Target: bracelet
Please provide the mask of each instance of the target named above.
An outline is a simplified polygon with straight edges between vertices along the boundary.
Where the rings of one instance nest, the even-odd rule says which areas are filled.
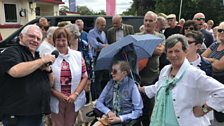
[[[73,93],[78,96],[79,96],[79,93],[76,91]]]

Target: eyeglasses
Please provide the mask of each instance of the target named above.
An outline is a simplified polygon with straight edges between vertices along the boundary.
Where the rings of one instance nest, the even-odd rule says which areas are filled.
[[[224,29],[218,29],[217,31],[220,33],[224,32]]]
[[[195,18],[195,20],[200,21],[205,21],[205,18]]]
[[[114,75],[118,73],[118,70],[116,69],[112,69],[111,73]]]
[[[183,28],[186,30],[190,30],[193,31],[194,29],[194,27],[187,27]]]
[[[192,41],[188,40],[188,43],[189,45],[196,42],[197,41]]]

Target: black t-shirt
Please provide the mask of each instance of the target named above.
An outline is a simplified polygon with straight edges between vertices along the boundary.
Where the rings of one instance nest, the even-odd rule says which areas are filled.
[[[31,61],[35,60],[28,48],[24,46],[19,45],[17,46],[10,47],[4,50],[0,55],[0,113],[2,114],[15,115],[30,115],[45,114],[49,114],[50,112],[50,104],[49,106],[50,98],[50,87],[49,80],[48,76],[46,72],[39,69],[38,69],[32,73],[24,77],[16,78],[15,78],[11,76],[6,72],[13,66],[22,62]],[[38,54],[36,57],[39,58]]]

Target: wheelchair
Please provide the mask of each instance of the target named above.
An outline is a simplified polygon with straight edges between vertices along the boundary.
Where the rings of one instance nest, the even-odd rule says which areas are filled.
[[[103,113],[99,110],[96,108],[93,109],[93,110],[87,113],[86,112],[86,116],[90,117],[94,116],[95,118],[91,123],[90,126],[92,126],[99,120],[97,118],[99,118],[103,116],[105,114]],[[132,120],[125,122],[108,125],[111,126],[141,126],[140,116],[138,119]]]

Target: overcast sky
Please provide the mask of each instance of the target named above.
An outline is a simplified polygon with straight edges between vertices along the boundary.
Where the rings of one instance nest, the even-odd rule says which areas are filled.
[[[91,10],[95,11],[96,12],[102,10],[106,11],[106,0],[76,0],[76,5],[79,6],[86,6]],[[132,4],[132,0],[116,0],[116,14],[120,14],[127,9],[130,8],[131,4]],[[70,0],[63,0],[66,4],[68,7],[68,1]]]

